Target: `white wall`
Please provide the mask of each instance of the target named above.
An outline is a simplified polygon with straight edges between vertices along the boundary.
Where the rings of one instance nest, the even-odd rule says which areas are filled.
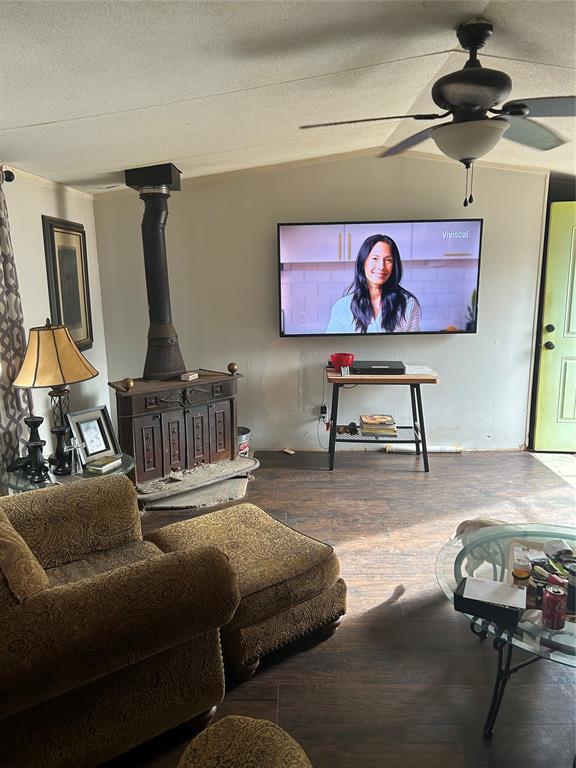
[[[39,177],[14,169],[16,177],[13,182],[4,184],[13,246],[20,287],[26,333],[30,327],[43,325],[50,312],[42,223],[42,215],[69,220],[83,224],[85,228],[94,342],[93,347],[83,353],[99,372],[99,376],[89,381],[71,385],[71,411],[101,404],[109,404],[109,395],[106,354],[94,219],[93,199],[91,195],[60,185]],[[50,425],[50,402],[45,389],[33,390],[34,413],[47,418],[41,429],[42,437],[51,445]]]
[[[478,165],[474,176],[474,206],[463,209],[464,169],[454,162],[410,156],[383,160],[364,157],[187,181],[170,199],[167,238],[173,314],[187,366],[225,370],[227,362],[235,359],[246,378],[240,383],[239,422],[252,428],[255,448],[318,448],[317,417],[322,397],[329,399],[328,386],[323,396],[323,365],[332,351],[351,351],[360,359],[400,359],[404,362],[429,365],[440,372],[441,385],[422,388],[431,445],[458,445],[473,449],[516,449],[525,442],[530,383],[532,339],[540,259],[547,172]],[[479,299],[479,334],[472,336],[325,338],[279,338],[277,327],[277,274],[276,221],[287,222],[446,218],[483,217],[485,221]],[[125,190],[95,197],[95,207],[110,378],[142,375],[148,324],[140,228],[143,206],[135,192]],[[362,387],[341,394],[341,422],[357,419],[360,411],[390,411],[401,421],[410,415],[407,389]],[[327,443],[326,432],[320,431],[323,445]]]

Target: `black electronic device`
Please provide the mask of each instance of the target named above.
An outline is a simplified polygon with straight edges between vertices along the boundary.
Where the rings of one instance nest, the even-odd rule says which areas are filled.
[[[359,375],[404,375],[406,372],[406,366],[400,361],[354,361],[352,368],[352,374]]]

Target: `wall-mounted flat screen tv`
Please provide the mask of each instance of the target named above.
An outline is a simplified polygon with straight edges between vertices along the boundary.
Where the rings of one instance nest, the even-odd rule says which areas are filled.
[[[278,224],[278,236],[280,287],[280,332],[282,336],[385,334],[475,333],[477,325],[482,219],[463,219],[456,220],[348,222],[342,223]]]

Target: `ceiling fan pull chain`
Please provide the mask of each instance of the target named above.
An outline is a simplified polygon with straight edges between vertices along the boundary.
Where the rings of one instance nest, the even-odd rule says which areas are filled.
[[[474,172],[474,166],[472,162],[471,167],[471,177],[470,190],[470,194],[468,200],[469,203],[472,204],[474,199],[473,198],[473,193],[472,195],[473,190]]]
[[[469,206],[468,205],[468,182],[469,166],[468,164],[464,167],[466,167],[465,186],[465,195],[463,205],[465,207]]]

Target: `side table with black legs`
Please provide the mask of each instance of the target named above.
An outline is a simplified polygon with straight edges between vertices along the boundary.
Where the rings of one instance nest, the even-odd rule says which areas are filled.
[[[425,472],[429,472],[429,466],[422,400],[420,385],[425,384],[438,384],[439,374],[425,366],[406,366],[405,374],[389,375],[376,375],[356,374],[344,375],[330,368],[326,369],[327,380],[332,386],[331,424],[329,442],[329,470],[334,470],[336,443],[375,443],[414,444],[416,455],[422,455]],[[397,427],[398,435],[394,437],[386,436],[342,435],[338,435],[338,417],[339,395],[341,389],[359,385],[398,385],[409,386],[411,399],[412,425]]]

